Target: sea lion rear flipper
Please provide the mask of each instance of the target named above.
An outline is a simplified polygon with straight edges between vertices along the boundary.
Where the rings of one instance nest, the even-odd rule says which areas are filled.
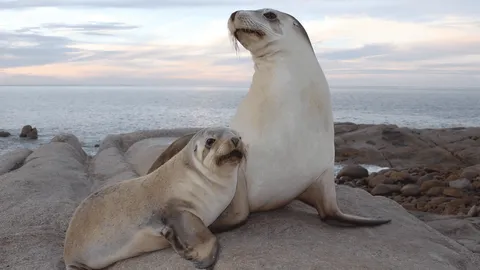
[[[296,198],[304,203],[313,207],[316,209],[321,219],[328,224],[332,225],[334,224],[338,225],[365,226],[377,226],[392,222],[391,219],[379,218],[369,218],[343,213],[339,208],[337,203],[334,179],[333,180],[334,174],[332,169],[327,169],[320,177],[300,195]]]

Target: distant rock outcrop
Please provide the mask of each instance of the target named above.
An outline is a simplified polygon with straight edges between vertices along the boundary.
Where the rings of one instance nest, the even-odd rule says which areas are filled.
[[[34,127],[33,129],[31,125],[25,125],[22,129],[20,135],[19,133],[19,137],[25,137],[31,139],[38,139],[38,133],[37,128]]]
[[[0,130],[0,137],[7,137],[11,136],[11,133],[10,133],[6,131]]]

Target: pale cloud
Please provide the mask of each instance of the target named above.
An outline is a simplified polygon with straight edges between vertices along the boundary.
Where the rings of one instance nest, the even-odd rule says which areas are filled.
[[[39,0],[25,1],[0,1],[0,48],[0,84],[92,84],[237,85],[247,87],[254,67],[245,49],[236,54],[227,32],[226,22],[230,13],[235,9],[263,7],[253,1],[137,1]],[[303,23],[310,36],[319,60],[331,84],[354,85],[358,84],[381,85],[450,85],[478,86],[480,81],[480,24],[477,16],[472,16],[472,12],[479,11],[480,4],[473,1],[460,1],[452,7],[447,0],[436,1],[384,0],[339,1],[326,0],[322,1],[302,1],[299,5],[288,1],[266,1],[261,4],[290,12]],[[471,4],[468,8],[460,2]]]

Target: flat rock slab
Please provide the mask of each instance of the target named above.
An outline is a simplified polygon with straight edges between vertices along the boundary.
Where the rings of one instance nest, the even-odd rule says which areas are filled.
[[[41,146],[28,156],[23,166],[16,170],[0,176],[0,269],[56,269],[62,259],[64,235],[70,217],[80,200],[87,196],[90,185],[86,171],[86,156],[82,149],[78,146],[76,137],[70,137],[70,143],[60,141],[54,137],[55,141]]]
[[[21,148],[6,153],[0,156],[0,175],[7,173],[18,168],[22,166],[25,160],[33,151],[25,148]]]
[[[397,203],[385,197],[375,197],[360,189],[337,186],[339,205],[345,212],[374,217],[389,217],[394,220],[391,224],[370,228],[346,228],[330,226],[320,221],[314,210],[298,202],[294,202],[285,208],[270,212],[252,214],[245,226],[218,235],[222,248],[216,269],[414,269],[463,269],[478,269],[480,258],[468,249],[429,226],[409,213]],[[103,142],[98,154],[90,160],[72,137],[54,140],[40,147],[30,154],[22,167],[0,177],[0,265],[0,269],[64,269],[61,260],[65,230],[73,212],[80,201],[97,188],[138,175],[156,159],[156,155],[145,149],[150,148],[163,149],[165,141],[152,139],[156,133],[139,132],[137,137],[132,135],[109,137]],[[122,261],[108,268],[109,270],[130,269],[194,269],[191,263],[182,259],[170,248]]]

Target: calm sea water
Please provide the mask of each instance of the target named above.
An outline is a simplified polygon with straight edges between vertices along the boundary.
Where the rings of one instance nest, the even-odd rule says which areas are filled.
[[[96,153],[94,145],[98,143],[108,134],[130,132],[143,129],[153,129],[183,127],[199,127],[213,125],[226,125],[234,113],[237,105],[246,94],[246,90],[222,89],[208,91],[183,89],[168,90],[152,87],[14,87],[2,86],[0,90],[0,130],[8,131],[13,134],[8,138],[0,138],[0,155],[19,146],[32,148],[49,141],[55,135],[61,132],[70,132],[78,136],[87,152],[91,154]],[[480,89],[419,89],[407,88],[397,89],[376,87],[352,88],[332,88],[332,94],[335,121],[348,121],[358,123],[389,123],[411,127],[433,127],[480,126]],[[37,127],[39,134],[38,141],[28,141],[18,137],[21,127],[27,124]]]

